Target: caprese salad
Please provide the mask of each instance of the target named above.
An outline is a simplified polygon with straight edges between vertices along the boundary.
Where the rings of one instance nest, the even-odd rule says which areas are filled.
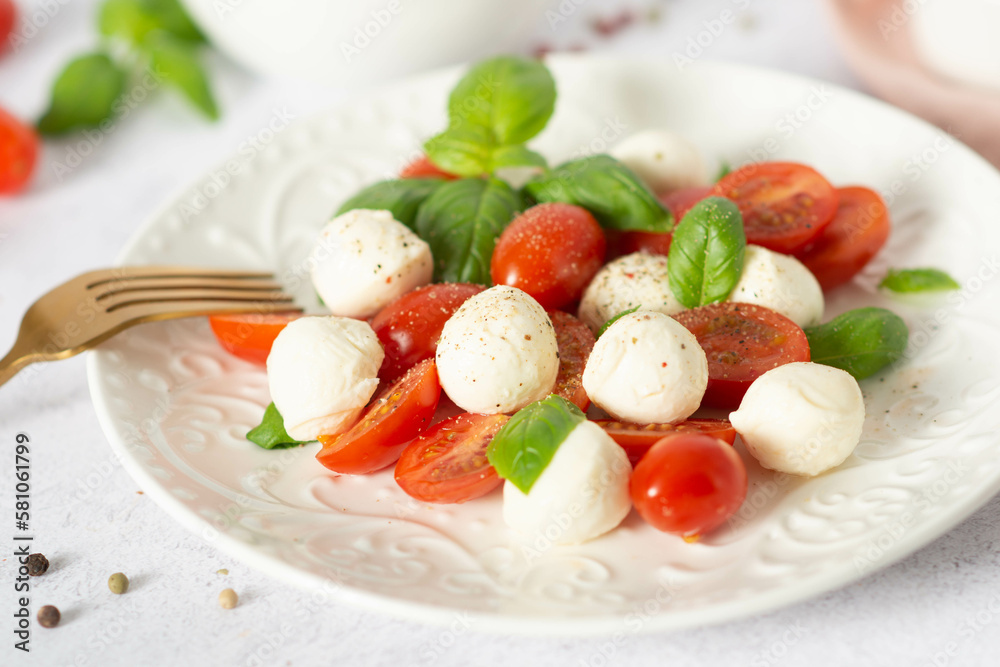
[[[248,438],[262,448],[288,447],[319,440],[318,463],[339,474],[360,475],[392,467],[402,491],[426,503],[464,503],[503,487],[503,517],[508,525],[530,537],[559,521],[558,543],[580,543],[611,531],[635,508],[650,525],[690,540],[710,532],[738,510],[747,493],[747,473],[734,439],[765,468],[795,475],[816,476],[842,463],[859,443],[866,410],[859,382],[902,357],[908,331],[901,318],[880,307],[852,310],[824,324],[824,293],[849,281],[883,247],[891,228],[882,198],[868,187],[835,187],[812,167],[791,162],[749,163],[710,183],[697,148],[670,131],[649,130],[627,138],[609,155],[591,155],[553,167],[525,144],[549,122],[556,99],[555,82],[542,62],[500,56],[473,66],[450,94],[448,128],[425,144],[426,153],[396,179],[373,184],[346,201],[319,233],[311,257],[312,279],[329,316],[213,316],[211,326],[227,351],[266,365],[272,403]],[[948,276],[933,269],[893,271],[886,288],[899,291],[950,288]],[[728,420],[700,417],[703,407],[727,410]]]

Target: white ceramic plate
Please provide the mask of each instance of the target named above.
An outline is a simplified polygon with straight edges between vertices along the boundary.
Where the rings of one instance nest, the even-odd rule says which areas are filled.
[[[621,134],[652,126],[670,127],[694,140],[711,160],[793,159],[814,165],[836,184],[861,183],[895,193],[891,206],[895,228],[887,249],[860,277],[828,299],[827,317],[857,305],[890,305],[910,323],[913,343],[905,362],[863,383],[868,414],[862,441],[853,456],[836,470],[810,481],[777,477],[747,459],[751,486],[745,507],[730,524],[696,545],[655,531],[632,514],[617,531],[580,547],[525,546],[502,524],[499,493],[461,506],[430,506],[410,500],[396,486],[389,471],[365,477],[337,477],[314,461],[315,446],[280,453],[261,450],[243,439],[268,401],[264,372],[221,351],[203,319],[140,326],[108,343],[88,360],[92,393],[106,435],[132,475],[173,517],[222,549],[279,578],[304,587],[333,586],[341,600],[427,622],[451,623],[459,611],[469,611],[478,628],[504,632],[578,634],[651,631],[718,622],[786,605],[846,584],[915,550],[962,520],[1000,489],[998,311],[995,249],[1000,247],[1000,176],[980,158],[927,124],[861,95],[807,79],[731,65],[701,64],[679,71],[669,62],[570,57],[551,61],[560,88],[557,112],[536,146],[556,162],[586,150],[603,150]],[[146,225],[120,257],[124,264],[171,263],[275,270],[306,302],[313,299],[301,262],[315,232],[342,200],[363,185],[393,174],[425,137],[444,125],[445,96],[459,73],[453,69],[400,85],[285,129],[257,156],[240,156],[241,170],[224,188],[218,175],[202,178]],[[956,275],[965,289],[924,308],[889,303],[873,287],[888,266],[938,266]]]

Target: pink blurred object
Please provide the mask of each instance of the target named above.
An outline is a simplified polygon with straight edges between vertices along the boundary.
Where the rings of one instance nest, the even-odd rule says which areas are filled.
[[[858,76],[877,94],[892,103],[908,110],[941,127],[979,152],[994,165],[1000,167],[1000,93],[988,88],[971,86],[936,74],[923,63],[911,31],[915,12],[920,12],[920,3],[912,0],[828,0],[845,55]]]

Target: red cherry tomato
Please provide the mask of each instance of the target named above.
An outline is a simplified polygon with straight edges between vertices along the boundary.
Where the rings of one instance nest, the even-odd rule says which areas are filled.
[[[570,401],[585,412],[591,403],[582,385],[582,375],[591,352],[596,342],[593,332],[580,319],[562,311],[549,311],[549,315],[555,331],[557,341],[559,358],[559,368],[555,386],[552,392]]]
[[[445,322],[470,297],[484,290],[484,286],[458,283],[445,283],[425,286],[405,294],[385,307],[373,318],[371,325],[383,346],[385,355],[379,374],[384,381],[392,381],[422,360],[434,357],[438,340]]]
[[[38,158],[39,140],[34,130],[4,110],[0,108],[0,195],[19,193],[26,187],[33,173]]]
[[[772,162],[749,164],[725,176],[714,186],[712,194],[728,198],[737,204],[743,217],[747,243],[759,245],[781,253],[792,254],[814,239],[833,218],[838,206],[838,193],[827,180],[811,167],[795,163]]]
[[[404,166],[400,173],[400,178],[408,179],[421,178],[439,178],[447,180],[456,180],[458,176],[446,172],[438,167],[425,155],[423,155]]]
[[[331,436],[320,436],[319,440],[323,447],[316,457],[328,469],[345,474],[366,474],[393,464],[407,444],[430,425],[440,398],[440,386],[434,359],[427,359],[415,366],[367,407],[359,422],[342,434]]]
[[[736,409],[751,383],[766,371],[784,364],[811,360],[808,341],[801,327],[779,313],[758,305],[726,302],[707,305],[678,313],[674,318],[694,334],[707,356],[709,379],[702,405],[731,409]]]
[[[815,276],[825,291],[847,282],[863,268],[880,250],[889,236],[890,226],[888,211],[882,198],[873,190],[863,187],[846,187],[837,189],[839,196],[839,206],[832,222],[822,230],[819,236],[800,251],[795,254]]]
[[[506,415],[487,415],[464,413],[438,423],[409,444],[403,452],[395,468],[395,478],[400,487],[410,496],[422,501],[434,503],[461,503],[485,495],[500,485],[501,480],[487,458],[487,448],[495,435],[510,417]]]
[[[692,418],[677,424],[649,424],[643,425],[619,422],[610,420],[593,420],[625,450],[634,467],[653,445],[668,435],[680,433],[699,433],[717,438],[731,445],[735,443],[736,431],[727,419]]]
[[[738,510],[746,495],[748,482],[745,466],[734,448],[720,440],[704,434],[676,434],[664,438],[654,445],[634,469],[630,482],[631,497],[638,512],[645,520],[659,530],[681,536],[691,541],[721,525]]]
[[[673,232],[653,232],[629,231],[620,233],[616,248],[616,254],[623,255],[643,251],[653,254],[668,255]],[[675,224],[680,222],[689,210],[700,201],[710,195],[712,188],[708,186],[693,186],[673,191],[658,198],[673,213]]]
[[[17,13],[15,3],[11,0],[0,0],[0,55],[7,49],[10,36],[16,23],[16,17]]]
[[[215,315],[208,317],[212,330],[222,347],[235,356],[261,365],[265,364],[275,339],[288,323],[303,316],[297,312],[286,314],[259,314]]]
[[[561,203],[544,203],[530,208],[513,220],[500,236],[492,255],[491,276],[494,284],[512,285],[534,297],[547,311],[562,308],[580,299],[586,286],[604,263],[606,248],[605,236],[594,217],[582,207]]]

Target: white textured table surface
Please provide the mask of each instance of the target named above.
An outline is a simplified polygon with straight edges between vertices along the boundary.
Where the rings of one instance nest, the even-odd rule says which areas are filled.
[[[1000,500],[996,499],[941,539],[912,556],[845,589],[772,614],[720,626],[656,636],[629,637],[617,645],[604,640],[522,639],[485,634],[457,620],[452,629],[423,626],[357,610],[291,589],[223,555],[176,524],[144,495],[110,453],[91,406],[81,357],[45,367],[0,389],[0,436],[6,452],[0,471],[0,586],[2,590],[0,664],[77,665],[407,665],[530,664],[587,665],[775,665],[779,664],[994,665],[1000,652]],[[256,79],[219,57],[212,64],[225,115],[215,126],[204,123],[166,95],[132,113],[69,173],[60,178],[55,164],[65,161],[75,141],[49,142],[33,188],[21,197],[0,201],[0,347],[7,348],[23,310],[44,290],[83,270],[110,265],[128,237],[173,191],[232,154],[280,108],[300,117],[348,99],[355,92]],[[836,52],[822,9],[814,1],[640,0],[628,3],[591,0],[553,33],[544,22],[538,26],[538,43],[671,57],[702,24],[732,6],[740,19],[707,49],[706,57],[740,60],[803,73],[850,86],[856,83]],[[0,106],[31,118],[42,110],[50,80],[69,55],[91,46],[94,1],[23,3],[59,9],[18,52],[0,59]],[[31,436],[33,550],[47,553],[53,565],[47,575],[33,580],[32,605],[55,604],[63,611],[63,623],[55,630],[34,629],[28,656],[13,648],[15,563],[13,557],[13,440],[20,431]],[[640,24],[610,38],[595,38],[588,23],[623,6],[663,8],[659,22]],[[128,595],[112,598],[104,582],[115,570],[129,573],[133,583]],[[230,612],[218,608],[215,596],[227,586],[240,591],[240,605]]]

